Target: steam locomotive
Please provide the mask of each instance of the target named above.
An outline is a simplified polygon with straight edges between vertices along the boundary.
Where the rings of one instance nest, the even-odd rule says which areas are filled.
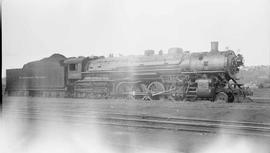
[[[78,57],[67,58],[59,54],[55,54],[47,58],[25,64],[22,69],[10,69],[6,71],[7,78],[6,91],[7,95],[26,96],[63,97],[92,98],[122,98],[146,100],[156,100],[165,99],[194,101],[200,99],[204,99],[214,101],[238,102],[249,95],[247,91],[241,84],[237,83],[236,75],[239,71],[239,67],[243,65],[243,58],[241,54],[236,55],[233,50],[221,51],[218,50],[218,42],[211,42],[211,48],[210,52],[189,53],[181,48],[171,48],[165,55],[162,50],[157,54],[152,50],[146,50],[144,55],[137,55],[113,57],[113,54],[105,58],[104,56]]]

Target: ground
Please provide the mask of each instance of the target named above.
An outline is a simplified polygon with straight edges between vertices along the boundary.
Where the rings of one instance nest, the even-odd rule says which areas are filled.
[[[9,146],[0,148],[6,148],[7,152],[23,152],[27,153],[42,152],[93,152],[124,153],[137,152],[142,153],[155,152],[183,152],[187,153],[236,152],[246,152],[269,153],[270,137],[238,135],[225,135],[218,133],[213,134],[205,133],[196,133],[180,131],[171,131],[155,129],[149,129],[125,127],[85,124],[85,120],[90,120],[91,112],[95,111],[106,113],[119,113],[175,117],[186,117],[201,118],[215,120],[227,120],[251,122],[266,123],[270,124],[270,105],[267,103],[234,104],[226,103],[215,103],[207,101],[189,102],[182,102],[158,101],[150,102],[123,100],[101,100],[58,98],[36,98],[14,97],[3,97],[4,104],[2,118],[2,122],[5,126],[1,130],[1,136],[7,138],[0,145]],[[82,117],[77,119],[71,118],[80,114]],[[37,120],[32,120],[36,117],[40,118]]]
[[[256,88],[252,89],[253,92],[255,97],[268,97],[269,99],[270,95],[270,88]]]

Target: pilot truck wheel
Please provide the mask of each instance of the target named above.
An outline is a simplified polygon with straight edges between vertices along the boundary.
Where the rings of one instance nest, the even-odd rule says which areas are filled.
[[[215,102],[223,102],[227,103],[228,101],[228,95],[224,92],[220,92],[216,95],[215,100]]]

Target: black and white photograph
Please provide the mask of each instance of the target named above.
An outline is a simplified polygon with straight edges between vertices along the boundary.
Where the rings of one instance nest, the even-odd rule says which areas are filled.
[[[0,119],[0,153],[270,153],[270,0],[1,0],[2,61],[2,99]]]

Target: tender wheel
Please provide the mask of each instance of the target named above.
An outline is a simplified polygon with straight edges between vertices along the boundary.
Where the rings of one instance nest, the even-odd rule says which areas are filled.
[[[164,85],[161,83],[156,81],[151,83],[150,83],[148,87],[148,89],[151,94],[151,98],[154,100],[160,100],[164,98],[164,95],[161,95],[164,93],[165,89]]]
[[[228,95],[224,92],[220,92],[216,95],[215,100],[215,102],[223,102],[227,103],[228,101]]]

